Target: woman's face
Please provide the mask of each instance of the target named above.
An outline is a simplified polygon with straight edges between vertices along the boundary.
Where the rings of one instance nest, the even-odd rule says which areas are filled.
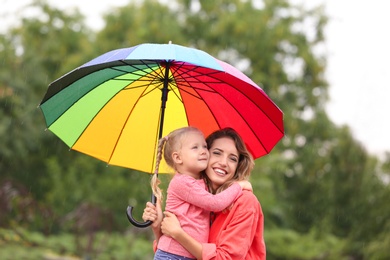
[[[212,188],[215,190],[227,181],[233,178],[237,168],[239,160],[239,155],[237,149],[233,140],[227,137],[222,137],[214,141],[209,149],[210,155],[208,166],[205,171],[212,184]]]

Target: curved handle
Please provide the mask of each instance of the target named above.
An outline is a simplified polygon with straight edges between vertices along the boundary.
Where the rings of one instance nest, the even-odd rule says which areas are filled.
[[[152,221],[148,221],[144,222],[143,223],[139,222],[133,218],[133,216],[132,212],[133,208],[132,206],[128,206],[126,212],[127,217],[130,223],[139,228],[145,228],[149,226],[153,223]],[[155,206],[156,202],[156,198],[153,194],[152,196],[151,201]]]
[[[139,222],[133,218],[132,213],[133,207],[128,205],[126,213],[127,217],[130,222],[130,223],[139,228],[143,228],[147,227],[152,224],[152,221],[147,221],[143,223]]]

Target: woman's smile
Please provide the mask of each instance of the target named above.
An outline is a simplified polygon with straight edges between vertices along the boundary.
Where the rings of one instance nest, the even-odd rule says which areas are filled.
[[[237,149],[233,140],[227,137],[223,137],[215,140],[209,150],[210,152],[210,157],[208,166],[206,170],[206,173],[211,182],[214,189],[218,188],[228,180],[230,180],[234,175],[236,171],[238,165],[239,157]]]

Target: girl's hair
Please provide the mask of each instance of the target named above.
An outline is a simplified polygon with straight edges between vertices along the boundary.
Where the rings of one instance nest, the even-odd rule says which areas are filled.
[[[159,166],[162,158],[162,155],[168,166],[170,166],[173,170],[177,170],[176,169],[172,156],[172,154],[180,149],[182,145],[182,141],[188,133],[193,132],[200,133],[203,137],[203,133],[198,128],[192,127],[185,127],[174,130],[166,136],[160,139],[158,145],[157,149],[155,170],[153,176],[151,180],[152,191],[155,196],[162,201],[163,197],[162,191],[159,187],[160,181],[157,176],[159,170]]]
[[[229,138],[234,141],[237,150],[239,155],[239,159],[236,171],[233,177],[222,185],[216,190],[211,189],[211,182],[204,171],[203,175],[210,190],[214,193],[218,193],[224,190],[230,186],[234,181],[248,180],[251,173],[254,167],[254,161],[252,156],[249,151],[248,151],[244,142],[238,133],[234,129],[230,128],[225,128],[216,131],[212,133],[206,138],[206,142],[209,150],[213,144],[215,140],[222,138]]]

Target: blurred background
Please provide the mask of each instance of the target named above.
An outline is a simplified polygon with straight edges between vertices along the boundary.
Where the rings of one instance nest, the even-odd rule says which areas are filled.
[[[151,230],[132,227],[125,218],[126,205],[133,205],[136,217],[140,219],[143,208],[150,195],[149,174],[112,166],[69,149],[65,144],[45,128],[45,122],[38,106],[50,83],[64,74],[107,51],[147,42],[166,43],[170,42],[200,49],[237,67],[259,85],[284,112],[286,135],[270,154],[257,160],[251,179],[255,193],[262,205],[265,217],[265,235],[268,259],[389,259],[390,233],[390,159],[388,131],[388,121],[384,112],[389,111],[385,100],[389,91],[386,87],[388,51],[383,52],[386,43],[383,1],[375,0],[369,7],[361,1],[355,2],[281,0],[267,1],[234,0],[108,1],[80,1],[77,5],[71,1],[1,1],[0,55],[0,259],[153,259]],[[164,186],[169,182],[169,176],[161,175]],[[357,27],[345,26],[352,20]]]

